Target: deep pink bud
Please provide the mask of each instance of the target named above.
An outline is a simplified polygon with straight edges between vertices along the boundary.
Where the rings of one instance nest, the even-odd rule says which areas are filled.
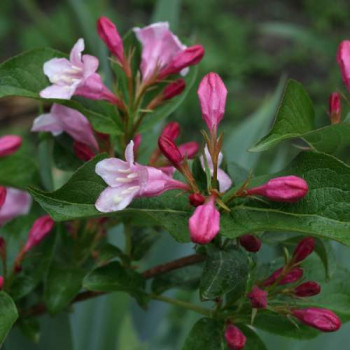
[[[180,127],[178,123],[176,122],[170,122],[172,123],[168,123],[163,129],[160,136],[162,137],[166,137],[173,141],[177,138],[180,132]]]
[[[261,240],[253,235],[247,234],[248,235],[244,235],[239,238],[240,243],[247,251],[252,252],[257,252],[260,250],[261,246]]]
[[[6,258],[6,242],[4,238],[2,237],[0,237],[0,255],[3,260],[7,259]]]
[[[140,134],[136,134],[133,140],[134,142],[134,154],[137,154],[142,140],[142,135]]]
[[[175,55],[170,62],[165,68],[160,71],[158,78],[161,79],[165,78],[166,76],[179,73],[182,69],[199,63],[204,55],[204,48],[200,45],[196,45],[189,47]]]
[[[166,86],[163,92],[163,100],[167,100],[171,99],[176,96],[180,95],[184,90],[186,86],[186,83],[184,79],[178,79]]]
[[[333,332],[338,330],[341,326],[341,321],[337,315],[333,312],[327,309],[311,307],[309,308],[301,309],[292,311],[292,315],[300,321],[305,324],[309,326],[317,329],[324,332]]]
[[[191,239],[194,243],[202,244],[206,244],[213,240],[220,230],[220,215],[219,211],[215,208],[215,201],[214,197],[210,197],[209,201],[204,204],[197,207],[189,220],[189,227]]]
[[[202,116],[209,130],[213,130],[214,133],[216,133],[218,124],[220,123],[223,118],[225,111],[227,92],[227,90],[222,80],[218,74],[214,73],[208,73],[202,80],[200,84],[197,92],[201,106]]]
[[[202,195],[198,193],[193,193],[189,195],[189,200],[191,205],[195,207],[197,207],[205,202],[205,197]]]
[[[88,161],[94,157],[95,155],[95,154],[91,148],[87,145],[83,143],[76,141],[75,140],[73,146],[75,155],[80,159],[84,161]]]
[[[242,331],[237,327],[233,325],[228,325],[226,328],[225,333],[225,337],[227,345],[230,350],[239,350],[243,349],[246,343],[246,338]]]
[[[315,239],[312,237],[307,237],[300,241],[298,245],[296,247],[293,253],[293,262],[295,263],[299,262],[303,260],[313,252],[315,247]]]
[[[332,124],[336,124],[340,123],[341,119],[341,98],[339,93],[335,92],[329,96],[329,113],[330,119]]]
[[[48,214],[37,219],[33,224],[29,232],[28,237],[26,244],[24,248],[24,252],[28,251],[32,248],[40,243],[44,238],[52,229],[54,225],[54,222]]]
[[[158,141],[158,145],[161,151],[164,155],[175,167],[180,165],[183,160],[183,157],[180,152],[178,148],[172,140],[167,137],[161,135]]]
[[[5,201],[6,197],[7,191],[5,187],[0,186],[0,211]]]
[[[20,147],[22,143],[22,138],[16,135],[6,135],[1,137],[0,138],[0,157],[2,157],[10,155],[17,151]]]
[[[316,282],[312,281],[308,281],[308,282],[303,283],[294,289],[294,295],[300,297],[308,297],[313,296],[319,294],[321,290],[321,286]]]
[[[349,40],[345,40],[340,43],[340,44],[338,48],[337,55],[337,61],[341,71],[342,78],[346,86],[350,91],[350,42]]]
[[[3,288],[4,282],[4,277],[0,275],[0,290],[4,289]]]
[[[296,282],[297,281],[303,276],[303,271],[300,267],[295,267],[285,276],[279,281],[278,285],[283,285]],[[268,278],[264,281],[264,286],[268,286],[274,284],[276,281],[280,276],[283,270],[283,268],[281,268],[276,271]]]
[[[251,291],[247,296],[250,299],[252,308],[266,308],[267,306],[267,292],[261,289],[256,286],[254,286]]]
[[[193,141],[194,142],[189,142],[179,145],[178,148],[183,157],[185,157],[185,156],[189,159],[191,159],[195,157],[198,152],[200,147],[198,143]]]
[[[287,176],[283,177],[278,177],[270,180],[264,185],[254,188],[250,189],[246,191],[247,195],[259,195],[264,196],[273,201],[286,202],[294,202],[299,200],[306,196],[308,192],[308,186],[305,180],[299,177],[295,176]]]
[[[97,22],[97,32],[100,37],[104,42],[112,54],[115,55],[119,62],[123,65],[124,59],[124,53],[123,42],[120,36],[114,23],[110,21],[107,17],[100,17]]]

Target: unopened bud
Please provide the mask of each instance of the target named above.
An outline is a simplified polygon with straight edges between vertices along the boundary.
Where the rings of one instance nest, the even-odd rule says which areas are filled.
[[[83,143],[76,141],[75,140],[73,146],[75,155],[80,159],[84,161],[88,161],[94,157],[95,155],[95,154],[91,148],[87,145]]]
[[[180,165],[183,160],[183,157],[180,152],[178,148],[172,140],[167,137],[163,136],[161,136],[158,141],[158,144],[159,148],[165,157],[176,167]]]
[[[2,207],[5,202],[7,191],[5,187],[0,186],[0,211]]]
[[[2,237],[0,237],[0,254],[3,259],[6,257],[6,242],[4,238]]]
[[[35,246],[39,244],[52,229],[54,225],[54,222],[48,214],[37,219],[33,224],[29,232],[27,241],[23,251],[26,252],[33,248]]]
[[[306,196],[308,192],[308,186],[305,180],[299,177],[295,176],[287,176],[283,177],[278,177],[270,180],[264,185],[254,188],[247,190],[246,193],[248,195],[259,195],[264,196],[273,201],[284,202],[294,202],[299,200]]]
[[[319,294],[321,290],[321,286],[316,282],[312,281],[308,281],[308,282],[303,283],[298,286],[294,289],[294,295],[300,297],[310,297]]]
[[[195,157],[198,152],[200,147],[198,143],[193,141],[194,142],[189,142],[179,145],[178,148],[183,157],[188,157],[186,158],[191,159]]]
[[[240,350],[244,348],[246,343],[246,337],[241,330],[237,327],[233,325],[228,325],[226,328],[225,333],[225,337],[227,345],[230,350]]]
[[[205,197],[202,195],[198,193],[193,193],[189,195],[189,200],[191,205],[195,207],[197,207],[205,202]]]
[[[124,59],[124,53],[123,42],[120,36],[114,23],[110,21],[107,17],[100,17],[97,22],[97,32],[100,37],[104,42],[112,54],[115,55],[119,62],[123,65]]]
[[[16,135],[6,135],[1,137],[0,138],[0,157],[2,157],[10,155],[16,152],[20,147],[22,143],[22,138]]]
[[[341,321],[337,315],[333,312],[327,309],[311,307],[309,308],[293,310],[291,314],[303,323],[309,326],[317,329],[323,332],[333,332],[338,330],[341,326]]]
[[[256,286],[254,286],[251,291],[247,296],[250,300],[252,308],[266,308],[267,306],[267,295],[268,293],[264,290],[261,289]]]
[[[180,132],[180,127],[178,123],[176,122],[170,122],[172,123],[168,123],[163,129],[160,136],[162,137],[166,137],[173,141],[177,138]]]
[[[297,281],[303,276],[303,271],[300,267],[295,267],[279,281],[278,285],[283,285],[296,282]],[[264,281],[264,286],[268,286],[274,284],[280,277],[283,271],[283,268],[281,268],[276,271],[268,278]]]
[[[253,235],[247,234],[248,235],[244,235],[239,238],[240,244],[249,252],[257,252],[260,250],[261,246],[261,240]]]
[[[186,86],[186,83],[184,79],[178,79],[166,86],[163,92],[163,100],[168,100],[181,94],[184,90]]]
[[[339,67],[340,68],[343,81],[349,91],[350,89],[350,59],[349,61],[350,55],[350,41],[348,40],[343,40],[339,45],[337,53],[337,60]]]
[[[0,275],[0,290],[4,289],[3,288],[4,282],[4,277]]]
[[[304,260],[307,257],[314,251],[315,245],[315,239],[312,237],[307,237],[300,241],[298,245],[296,247],[293,253],[293,263],[297,263]]]
[[[340,123],[341,119],[341,98],[339,93],[335,92],[329,96],[329,113],[330,119],[332,124],[336,124]]]

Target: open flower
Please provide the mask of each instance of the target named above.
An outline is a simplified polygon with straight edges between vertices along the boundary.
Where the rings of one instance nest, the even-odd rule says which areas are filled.
[[[125,156],[126,162],[120,159],[114,158],[105,159],[97,163],[95,171],[98,175],[102,177],[109,186],[102,192],[97,200],[95,205],[98,210],[102,212],[111,212],[121,210],[128,206],[135,197],[146,197],[157,196],[171,189],[178,189],[187,190],[188,186],[181,182],[173,179],[160,170],[149,166],[144,166],[134,162],[134,144],[131,140],[125,151]]]
[[[11,187],[6,187],[6,197],[3,205],[0,210],[0,226],[4,225],[7,222],[19,216],[27,214],[29,211],[31,206],[32,200],[28,193]]]
[[[90,123],[85,116],[76,110],[57,104],[53,104],[50,113],[40,115],[34,121],[31,131],[36,132],[50,132],[56,136],[63,132],[65,132],[71,136],[75,141],[82,143],[98,151],[98,144],[94,136]]]
[[[46,88],[40,92],[40,96],[44,98],[70,99],[74,95],[78,95],[93,99],[104,99],[117,104],[120,102],[116,97],[103,83],[100,76],[96,72],[98,68],[99,62],[96,57],[89,55],[82,55],[82,51],[84,50],[84,40],[81,38],[76,42],[71,51],[69,60],[65,58],[54,58],[46,62],[43,67],[44,73],[49,79],[52,85]]]
[[[221,169],[219,167],[222,161],[223,157],[222,153],[220,151],[219,155],[218,160],[217,179],[219,183],[219,188],[220,192],[225,192],[231,187],[232,183],[232,181],[228,175]],[[204,156],[205,156],[212,177],[213,175],[214,169],[212,160],[208,149],[206,145],[204,150],[204,154],[205,155],[200,157],[202,167],[205,171],[205,165]]]

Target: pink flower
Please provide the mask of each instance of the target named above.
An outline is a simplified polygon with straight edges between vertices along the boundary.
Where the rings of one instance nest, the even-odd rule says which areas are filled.
[[[299,177],[295,176],[286,176],[282,177],[278,177],[270,180],[265,184],[261,186],[254,188],[250,189],[246,191],[247,195],[260,195],[266,197],[272,201],[285,202],[295,202],[305,197],[308,192],[308,186],[305,180]]]
[[[74,141],[73,147],[75,155],[80,159],[84,161],[88,161],[92,159],[95,155],[94,151],[88,146],[86,144],[76,141]]]
[[[24,253],[27,252],[35,246],[39,244],[46,236],[49,232],[50,233],[54,225],[54,222],[48,214],[37,219],[33,224],[29,232],[27,241],[23,250]]]
[[[2,276],[0,276],[0,290],[4,289],[3,288],[4,282],[4,277]]]
[[[332,124],[336,124],[340,123],[341,119],[341,98],[339,93],[337,92],[333,92],[329,97],[329,114],[331,121]]]
[[[185,156],[189,159],[191,159],[195,157],[198,152],[200,147],[198,143],[193,141],[185,143],[184,143],[178,146],[178,148],[182,156],[185,157]]]
[[[227,345],[230,350],[240,350],[244,348],[246,343],[246,338],[242,331],[237,327],[233,325],[228,325],[226,328],[225,333],[225,337]]]
[[[5,187],[1,186],[0,187],[0,211],[5,202],[7,191]]]
[[[202,244],[206,244],[213,240],[219,232],[220,228],[220,215],[219,211],[215,208],[215,201],[214,197],[210,197],[209,201],[204,204],[197,207],[189,220],[189,227],[191,239],[194,243]]]
[[[296,247],[293,253],[293,262],[296,263],[302,261],[314,251],[315,245],[315,239],[312,237],[307,237],[300,241],[298,245]]]
[[[208,129],[215,134],[217,133],[217,128],[219,124],[223,118],[225,111],[227,92],[227,90],[224,84],[219,75],[215,73],[208,73],[202,80],[197,91],[201,107],[202,113],[202,117],[207,125]]]
[[[96,57],[89,55],[82,55],[82,51],[84,50],[84,39],[79,39],[72,49],[71,51],[69,60],[65,58],[54,58],[46,62],[43,67],[44,73],[49,79],[52,85],[46,88],[40,92],[40,96],[44,98],[59,99],[69,99],[74,95],[84,96],[88,98],[99,99],[106,99],[113,103],[116,103],[115,97],[102,82],[100,76],[96,73],[99,63],[98,59]]]
[[[173,141],[175,141],[178,136],[180,132],[180,127],[178,123],[176,122],[170,122],[172,123],[168,123],[163,129],[161,133],[160,137],[166,137]]]
[[[6,135],[1,137],[0,138],[0,157],[2,157],[10,155],[16,152],[20,147],[22,143],[22,138],[16,135]]]
[[[19,216],[27,214],[29,211],[31,206],[32,200],[28,193],[14,188],[7,187],[7,192],[5,201],[0,211],[0,226],[4,225],[7,222]]]
[[[199,193],[193,193],[189,195],[189,200],[191,205],[195,207],[197,207],[205,203],[205,197]]]
[[[100,37],[104,42],[112,54],[117,58],[119,62],[123,65],[124,61],[124,51],[122,38],[120,36],[115,25],[109,18],[105,17],[100,17],[97,22],[97,32]]]
[[[342,78],[346,86],[350,91],[350,42],[349,40],[345,40],[340,43],[340,44],[338,48],[337,55],[337,61],[341,71]]]
[[[163,91],[163,100],[168,100],[181,94],[184,90],[186,86],[186,83],[184,79],[178,79],[173,82],[167,85]]]
[[[217,171],[217,179],[219,183],[219,186],[220,192],[225,192],[230,188],[232,184],[232,180],[230,178],[222,169],[218,168]],[[213,176],[214,170],[213,163],[208,149],[205,145],[204,152],[204,156],[200,157],[201,163],[203,170],[205,170],[205,164],[204,157],[205,156],[211,175],[212,176]],[[222,161],[223,157],[222,153],[220,151],[218,159],[218,167],[219,167]]]
[[[98,151],[98,144],[94,136],[90,123],[85,116],[76,110],[57,104],[53,104],[50,113],[41,115],[35,119],[31,131],[36,132],[50,132],[56,136],[63,132],[65,132],[71,136],[75,141],[82,143]]]
[[[338,330],[341,326],[341,321],[337,315],[331,311],[326,309],[311,307],[309,308],[301,309],[292,311],[292,315],[298,319],[303,323],[309,326],[317,329],[324,332],[333,332]]]
[[[278,285],[283,285],[296,282],[297,281],[303,276],[303,271],[300,267],[295,267],[289,272],[279,281]],[[280,277],[283,271],[283,268],[279,268],[281,269],[276,270],[271,276],[264,281],[264,286],[268,286],[274,284]]]
[[[260,250],[261,246],[261,240],[256,237],[253,235],[248,234],[240,237],[239,238],[240,243],[247,251],[252,252],[257,252]]]
[[[319,294],[321,290],[321,286],[316,282],[312,281],[308,281],[308,282],[303,283],[298,286],[294,289],[294,295],[300,297],[308,297],[313,296]]]
[[[181,164],[183,160],[183,156],[178,148],[173,141],[169,138],[165,136],[160,136],[158,140],[158,144],[159,148],[165,157],[176,167],[177,167]]]
[[[251,291],[247,296],[250,300],[252,308],[266,308],[267,306],[267,292],[261,289],[256,286],[254,286]]]
[[[95,205],[97,209],[102,212],[110,212],[122,210],[127,207],[135,197],[146,197],[157,196],[166,191],[174,189],[188,190],[188,186],[181,182],[173,179],[160,170],[152,167],[144,166],[134,162],[134,151],[133,153],[134,144],[131,140],[125,151],[125,161],[115,158],[105,159],[96,164],[96,172],[109,186],[102,192],[97,200]]]

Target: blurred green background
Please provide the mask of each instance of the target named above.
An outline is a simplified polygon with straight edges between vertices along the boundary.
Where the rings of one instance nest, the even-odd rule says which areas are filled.
[[[255,174],[277,171],[292,159],[299,150],[289,144],[284,144],[273,150],[262,154],[250,154],[246,152],[271,126],[286,77],[301,81],[311,95],[316,107],[316,124],[322,125],[328,124],[328,95],[337,89],[343,89],[339,72],[335,59],[337,46],[341,40],[350,37],[350,2],[345,0],[330,1],[326,0],[154,0],[1,0],[0,5],[0,62],[25,50],[41,46],[49,46],[68,53],[78,37],[84,37],[87,45],[86,51],[100,58],[102,75],[109,84],[112,79],[104,45],[97,37],[95,26],[96,19],[101,15],[108,15],[117,25],[120,33],[125,34],[132,26],[141,26],[157,21],[169,21],[173,31],[187,42],[202,43],[206,50],[205,58],[200,65],[198,79],[211,70],[220,74],[228,87],[229,95],[224,124],[226,159],[236,161],[241,167],[254,170]],[[42,335],[38,345],[32,345],[17,331],[13,332],[6,346],[7,350],[25,349],[56,350],[179,350],[197,315],[153,302],[147,311],[140,310],[135,303],[123,294],[118,293],[76,305],[69,313],[55,318],[41,317]],[[301,342],[261,333],[269,350],[279,350],[348,349],[350,326],[344,326],[337,334],[323,335],[314,340]],[[2,133],[6,130],[27,130],[39,110],[35,102],[17,98],[0,100],[0,124]],[[171,118],[179,121],[183,128],[182,139],[200,139],[201,118],[195,88],[181,107]],[[164,234],[141,264],[146,267],[191,253],[193,245],[179,245]],[[349,252],[335,244],[337,259],[350,267]],[[266,247],[257,255],[261,261],[268,261],[276,253],[273,249]],[[187,292],[175,292],[171,294],[189,300],[196,300],[198,296]],[[123,244],[119,227],[109,236],[118,243]],[[144,142],[152,149],[155,139],[154,134],[148,133],[149,142]]]

